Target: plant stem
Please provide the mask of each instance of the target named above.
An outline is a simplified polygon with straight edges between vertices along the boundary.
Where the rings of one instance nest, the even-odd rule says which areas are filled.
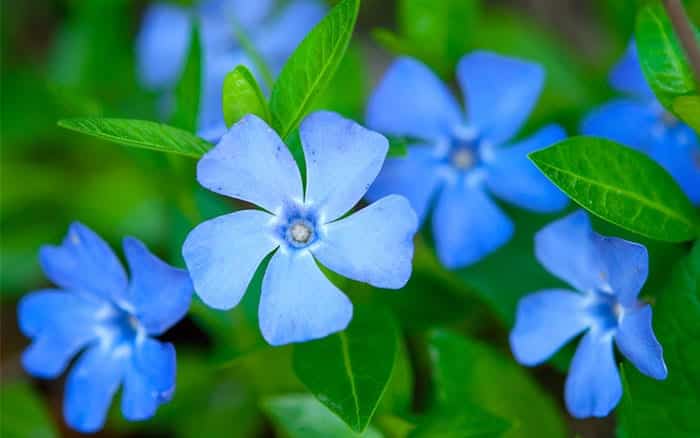
[[[680,0],[663,0],[664,5],[667,12],[694,71],[696,82],[700,85],[700,48],[696,39],[695,34],[686,12]]]

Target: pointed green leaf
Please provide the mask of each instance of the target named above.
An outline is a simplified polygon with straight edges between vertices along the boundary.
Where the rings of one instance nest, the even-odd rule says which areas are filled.
[[[197,27],[192,27],[187,61],[179,80],[175,87],[174,93],[175,99],[175,108],[170,120],[170,124],[184,130],[191,132],[196,132],[200,101],[202,69],[202,58],[200,37],[199,32]]]
[[[103,118],[78,118],[59,120],[58,125],[64,128],[127,146],[154,150],[199,158],[210,148],[211,144],[191,133],[168,125],[142,120]]]
[[[550,147],[531,153],[529,157],[545,175],[572,199],[592,213],[627,230],[658,240],[676,242],[690,240],[696,236],[699,228],[698,217],[692,205],[674,179],[658,164],[645,154],[608,140],[594,137],[572,137]]]
[[[409,434],[409,438],[432,438],[436,437],[447,438],[494,438],[501,437],[510,427],[508,422],[481,409],[475,405],[461,403],[457,405],[439,409],[423,418],[415,429]]]
[[[360,433],[366,429],[381,399],[393,372],[396,359],[398,340],[398,329],[389,312],[375,306],[355,306],[353,320],[345,331],[319,340],[297,345],[294,352],[294,368],[298,377],[321,402],[342,419],[356,432]]]
[[[266,100],[255,78],[249,70],[244,65],[240,65],[226,75],[223,85],[223,113],[227,128],[234,124],[247,114],[255,114],[269,124],[270,120],[269,111]]]
[[[360,0],[343,0],[330,11],[328,15],[312,29],[286,63],[272,89],[270,100],[270,107],[272,118],[272,125],[282,138],[286,138],[298,125],[301,120],[312,107],[314,100],[325,88],[329,83],[345,54],[353,32],[359,9]]]

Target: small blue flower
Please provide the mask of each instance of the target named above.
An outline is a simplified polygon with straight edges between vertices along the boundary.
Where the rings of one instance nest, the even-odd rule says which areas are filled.
[[[527,154],[565,138],[565,131],[557,125],[549,125],[524,140],[505,146],[521,127],[534,106],[543,86],[544,72],[538,64],[478,51],[462,57],[458,65],[457,76],[470,117],[464,116],[459,104],[446,87],[428,67],[411,58],[401,58],[392,65],[370,99],[367,111],[368,126],[381,132],[414,139],[406,158],[389,159],[368,194],[368,199],[373,200],[391,193],[398,193],[407,197],[423,222],[434,199],[435,204],[432,225],[438,255],[443,264],[449,268],[462,267],[476,262],[506,243],[513,234],[513,224],[490,197],[488,192],[520,207],[540,212],[553,212],[565,207],[568,199],[543,176],[527,158]]]
[[[518,306],[515,325],[510,336],[511,348],[515,357],[520,363],[531,366],[542,363],[567,342],[581,333],[585,332],[573,358],[565,386],[565,399],[569,413],[578,418],[606,416],[618,403],[623,392],[614,356],[613,339],[621,353],[643,373],[655,379],[666,379],[667,373],[661,347],[653,332],[651,307],[636,298],[646,280],[648,271],[648,255],[644,246],[617,238],[602,236],[593,231],[588,216],[581,210],[545,227],[535,236],[535,249],[538,260],[549,272],[568,283],[577,291],[557,289],[539,291],[521,299]]]
[[[82,432],[94,432],[102,427],[113,396],[123,383],[122,412],[128,420],[141,420],[153,416],[159,405],[170,400],[174,390],[176,364],[174,346],[169,343],[162,343],[152,338],[163,333],[186,314],[192,294],[192,284],[186,272],[169,266],[156,257],[137,239],[125,238],[123,244],[132,277],[129,283],[122,265],[111,249],[99,236],[78,222],[72,224],[61,246],[43,246],[40,252],[40,263],[45,273],[59,288],[32,292],[19,301],[18,312],[20,330],[33,341],[22,355],[23,366],[31,375],[42,378],[55,378],[63,372],[73,357],[83,351],[67,377],[63,416],[71,427]]]
[[[315,339],[345,329],[352,316],[352,304],[344,294],[329,281],[318,267],[317,262],[343,276],[378,287],[396,289],[403,287],[410,277],[414,235],[417,228],[416,216],[405,197],[388,196],[349,216],[344,216],[362,197],[380,170],[388,149],[388,142],[384,137],[334,113],[317,111],[301,123],[300,134],[306,165],[306,190],[292,155],[277,134],[259,118],[249,115],[233,126],[220,142],[199,161],[197,169],[198,182],[212,191],[255,204],[265,210],[242,210],[200,224],[189,234],[183,248],[183,254],[197,292],[204,302],[213,308],[228,309],[238,304],[256,270],[266,256],[274,251],[263,279],[259,310],[261,332],[269,344],[278,345]]]
[[[583,121],[581,127],[582,133],[608,138],[646,153],[670,173],[694,204],[700,204],[700,139],[692,129],[663,108],[654,96],[644,77],[637,55],[636,45],[632,42],[621,60],[610,74],[610,82],[614,89],[629,96],[615,99],[593,110]]]

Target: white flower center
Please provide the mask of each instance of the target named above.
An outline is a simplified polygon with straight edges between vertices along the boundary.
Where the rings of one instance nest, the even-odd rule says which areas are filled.
[[[291,226],[289,230],[289,234],[294,242],[300,244],[304,244],[308,243],[312,235],[312,231],[310,227],[305,223],[301,221],[298,221]]]
[[[466,170],[472,167],[475,163],[475,157],[473,153],[470,149],[465,147],[466,148],[459,148],[452,153],[451,158],[452,165],[461,170]]]

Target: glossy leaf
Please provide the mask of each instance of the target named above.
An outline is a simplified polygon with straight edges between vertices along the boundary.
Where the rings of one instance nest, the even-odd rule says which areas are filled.
[[[564,422],[555,403],[537,384],[530,376],[526,370],[490,347],[445,331],[433,331],[429,338],[429,351],[432,362],[438,408],[473,404],[488,412],[509,422],[512,426],[503,436],[507,437],[528,438],[550,437],[555,438],[568,436]]]
[[[211,144],[191,133],[168,125],[142,120],[105,118],[77,118],[60,120],[57,124],[64,128],[109,141],[128,146],[147,149],[199,158],[210,148]]]
[[[501,437],[510,427],[508,422],[481,409],[474,405],[460,403],[457,405],[437,410],[423,418],[415,429],[409,434],[409,438],[431,438],[435,437],[448,438],[494,438]]]
[[[699,228],[698,217],[692,205],[672,177],[658,164],[645,154],[608,140],[592,137],[573,137],[545,149],[531,153],[529,157],[545,175],[572,199],[592,213],[623,228],[657,240],[677,242],[693,239],[697,234]]]
[[[254,114],[269,123],[270,117],[267,102],[255,78],[249,70],[244,65],[240,65],[226,75],[223,86],[223,110],[224,118],[228,128],[247,114]]]
[[[4,382],[0,392],[0,405],[2,409],[0,416],[0,437],[18,437],[49,438],[58,437],[58,432],[53,424],[47,407],[27,382]]]
[[[653,312],[653,322],[655,333],[663,348],[664,359],[669,370],[667,380],[658,381],[643,375],[632,365],[624,364],[623,379],[624,390],[623,399],[618,411],[622,428],[628,437],[649,438],[661,436],[686,437],[700,436],[700,418],[697,414],[700,410],[700,319],[700,243],[696,243],[691,253],[677,265],[667,286],[657,297]]]
[[[179,80],[175,87],[174,93],[175,101],[175,108],[170,120],[170,124],[184,130],[191,132],[196,132],[200,101],[202,70],[202,55],[200,37],[197,27],[193,27],[191,33],[190,44],[186,63]]]
[[[314,104],[314,99],[327,87],[344,56],[353,32],[359,9],[360,0],[343,0],[332,9],[325,18],[318,23],[306,37],[291,56],[283,68],[271,91],[270,104],[272,125],[282,138],[286,138],[298,125]]]
[[[693,128],[696,132],[700,133],[700,95],[689,95],[687,96],[680,96],[674,99],[672,105],[672,112],[677,115],[687,124]]]
[[[364,431],[369,423],[384,393],[395,366],[398,344],[398,329],[389,312],[377,306],[355,306],[353,319],[346,331],[318,340],[296,345],[294,353],[294,368],[298,377],[318,399],[343,420],[357,433]]]

